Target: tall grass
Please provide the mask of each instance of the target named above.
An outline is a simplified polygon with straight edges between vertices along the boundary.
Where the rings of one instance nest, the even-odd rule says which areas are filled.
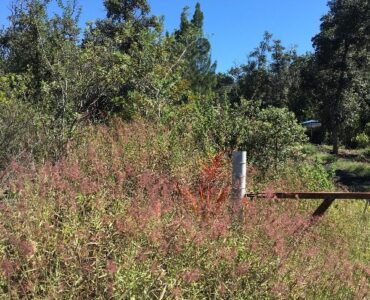
[[[243,201],[243,220],[236,221],[233,216],[233,208],[230,204],[229,158],[222,154],[209,158],[204,157],[189,141],[173,140],[166,129],[156,129],[149,124],[138,123],[127,125],[118,122],[112,127],[90,128],[70,149],[68,156],[54,164],[47,163],[36,165],[31,160],[15,161],[1,175],[3,187],[8,190],[7,198],[0,203],[0,293],[3,298],[47,299],[51,298],[94,299],[193,299],[200,298],[235,299],[264,298],[363,299],[368,296],[370,271],[366,251],[368,232],[358,230],[366,227],[365,221],[354,223],[345,232],[341,228],[352,221],[339,207],[329,216],[313,222],[307,209],[296,201],[281,202],[274,200]],[[289,186],[289,173],[284,180],[277,180],[266,187],[272,190]],[[299,182],[294,174],[295,183],[304,188],[307,181]],[[257,181],[257,175],[250,174],[250,182]],[[311,184],[318,178],[310,177]]]

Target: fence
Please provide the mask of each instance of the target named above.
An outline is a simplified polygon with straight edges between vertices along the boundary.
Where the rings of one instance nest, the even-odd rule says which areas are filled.
[[[233,185],[233,202],[240,203],[244,197],[251,199],[257,198],[258,199],[265,199],[267,198],[284,199],[311,200],[324,199],[318,208],[314,211],[313,215],[314,217],[321,216],[326,212],[335,200],[367,200],[364,212],[365,212],[370,202],[370,192],[280,192],[269,195],[262,193],[247,193],[247,160],[246,151],[237,151],[233,153],[233,173],[232,183]]]

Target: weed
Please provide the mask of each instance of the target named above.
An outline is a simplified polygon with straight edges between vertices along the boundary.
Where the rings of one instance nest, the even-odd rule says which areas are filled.
[[[83,138],[70,147],[70,154],[56,163],[33,164],[28,160],[11,164],[3,177],[3,190],[10,190],[13,196],[0,203],[0,292],[3,298],[71,298],[78,299],[101,298],[240,298],[306,298],[335,299],[365,298],[369,287],[366,242],[367,233],[365,224],[354,220],[356,212],[362,208],[344,209],[342,205],[330,211],[328,216],[309,226],[310,211],[296,201],[259,200],[244,203],[244,217],[238,225],[233,224],[230,205],[229,159],[222,153],[210,159],[190,154],[188,146],[176,146],[180,159],[161,164],[163,157],[171,157],[170,152],[175,146],[165,146],[167,133],[160,129],[146,130],[148,124],[136,123],[129,126],[119,123],[109,128],[90,128]],[[266,184],[271,193],[290,184],[308,188],[307,181],[288,183],[303,170]],[[307,177],[312,182],[323,180],[321,175]],[[253,174],[249,174],[251,182],[257,182]],[[183,156],[188,158],[187,166],[182,160]]]

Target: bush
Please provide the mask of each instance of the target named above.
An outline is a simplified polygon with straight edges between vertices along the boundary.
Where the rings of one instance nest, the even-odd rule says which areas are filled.
[[[370,147],[366,148],[363,154],[368,157],[370,157]]]
[[[68,133],[60,130],[60,122],[50,115],[38,105],[34,105],[28,102],[26,98],[28,88],[27,88],[30,78],[26,75],[9,75],[0,77],[0,171],[9,163],[11,159],[23,153],[37,160],[48,159],[56,160],[66,153],[66,147],[67,143],[72,136],[72,131]]]
[[[298,124],[294,114],[285,109],[274,108],[260,109],[260,103],[244,100],[239,104],[233,105],[226,101],[214,104],[210,101],[201,101],[192,103],[174,112],[170,123],[175,135],[179,136],[190,135],[199,148],[206,153],[216,153],[220,151],[225,151],[229,153],[235,150],[242,149],[248,151],[248,160],[260,169],[266,172],[270,170],[276,171],[290,160],[298,158],[300,156],[302,145],[307,139],[304,128]]]
[[[268,109],[261,110],[256,117],[249,125],[249,132],[250,136],[246,139],[244,146],[248,151],[251,161],[262,170],[266,171],[272,168],[276,171],[291,159],[296,159],[300,156],[303,145],[307,140],[305,133],[305,129],[298,123],[293,113],[288,111],[287,109],[271,108],[266,108]]]
[[[354,139],[355,144],[360,148],[365,148],[370,145],[370,140],[369,136],[365,133],[359,133]]]
[[[21,97],[26,93],[26,79],[21,76],[11,75],[0,77],[0,170],[14,157],[25,151],[32,152],[32,147],[35,143],[37,118],[34,109],[29,105],[21,100],[25,100]]]

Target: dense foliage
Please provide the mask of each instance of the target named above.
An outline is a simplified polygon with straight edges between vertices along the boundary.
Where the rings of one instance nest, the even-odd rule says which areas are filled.
[[[320,33],[313,38],[314,52],[300,55],[267,32],[256,49],[249,54],[247,62],[224,73],[216,73],[216,65],[211,56],[211,45],[204,30],[205,16],[198,2],[192,15],[186,6],[179,17],[179,29],[164,33],[164,18],[152,15],[148,0],[103,0],[107,17],[88,23],[84,33],[79,26],[80,7],[77,0],[13,0],[8,25],[0,30],[0,298],[75,298],[128,299],[205,298],[245,299],[252,298],[366,299],[369,286],[368,232],[364,222],[356,217],[361,207],[336,206],[325,221],[309,218],[315,204],[271,200],[264,202],[243,202],[244,216],[238,220],[233,219],[234,207],[230,204],[230,153],[237,149],[248,151],[248,189],[265,192],[273,198],[274,190],[330,191],[334,189],[332,174],[317,161],[308,160],[302,148],[309,138],[300,123],[308,119],[319,119],[323,126],[311,137],[311,141],[332,143],[335,154],[341,142],[348,147],[370,147],[370,0],[329,0],[329,13],[322,18]],[[50,14],[50,3],[58,4],[58,13]]]
[[[226,85],[217,80],[215,65],[210,56],[210,44],[203,32],[204,15],[199,4],[196,5],[193,17],[188,19],[189,8],[185,7],[181,15],[179,30],[162,35],[163,19],[151,15],[147,1],[104,1],[108,17],[89,24],[80,42],[81,33],[78,24],[79,10],[77,1],[57,1],[61,12],[50,17],[47,13],[50,1],[31,0],[14,1],[9,25],[0,34],[2,104],[14,108],[12,117],[4,106],[1,117],[4,145],[19,144],[12,147],[3,147],[1,156],[3,163],[8,159],[8,154],[16,155],[23,150],[24,139],[34,144],[29,146],[33,149],[37,145],[42,145],[41,149],[33,152],[40,159],[58,159],[66,153],[66,147],[78,128],[87,121],[105,122],[115,115],[128,121],[142,118],[163,124],[179,135],[191,135],[205,153],[242,147],[249,150],[261,143],[270,143],[267,148],[274,147],[273,157],[276,162],[288,159],[293,155],[292,147],[303,140],[303,130],[295,123],[293,115],[285,119],[286,110],[274,111],[275,116],[268,121],[273,126],[278,126],[287,139],[281,142],[286,146],[283,154],[280,148],[271,145],[270,137],[258,138],[259,127],[267,124],[263,118],[274,110],[266,105],[284,107],[285,99],[278,103],[261,98],[262,102],[257,101],[259,95],[240,94],[238,100],[228,96]],[[256,156],[254,151],[250,152],[251,161],[268,159],[270,152]],[[21,112],[25,109],[31,110],[28,119],[34,121],[31,128]],[[276,60],[283,47],[276,41]],[[270,93],[274,94],[281,88],[277,87]],[[242,80],[234,83],[243,87]],[[285,74],[275,75],[284,78]],[[243,97],[252,101],[244,101]]]

